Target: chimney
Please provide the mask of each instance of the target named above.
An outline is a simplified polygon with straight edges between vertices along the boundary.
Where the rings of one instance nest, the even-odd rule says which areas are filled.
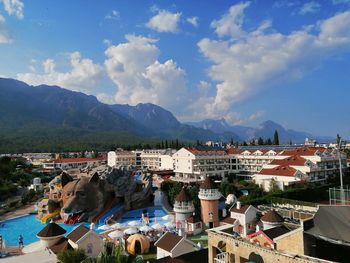
[[[241,207],[241,202],[239,201],[237,201],[236,206],[237,209],[240,209]]]

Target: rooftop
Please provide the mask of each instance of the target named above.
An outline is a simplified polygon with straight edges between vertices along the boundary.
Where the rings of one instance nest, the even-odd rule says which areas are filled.
[[[245,214],[246,210],[251,206],[249,205],[245,205],[241,206],[239,209],[236,207],[234,207],[230,209],[230,212],[240,213]]]
[[[291,231],[291,230],[286,227],[287,226],[282,225],[282,226],[277,227],[266,230],[261,231],[268,237],[272,240],[275,238],[285,234]]]
[[[176,196],[175,200],[179,202],[187,202],[192,201],[192,198],[185,187],[183,187],[179,194]]]
[[[197,156],[210,156],[217,155],[221,156],[226,155],[228,154],[224,151],[226,150],[204,150],[193,148],[185,148],[193,154]]]
[[[169,232],[166,232],[154,245],[168,252],[171,252],[174,247],[183,239],[181,236],[176,235]]]
[[[284,222],[284,220],[282,216],[280,215],[273,209],[274,210],[270,210],[263,215],[260,220],[264,222],[277,223]]]
[[[303,166],[304,166],[307,160],[304,158],[298,155],[295,155],[288,157],[284,159],[275,159],[269,164],[276,165],[280,165],[284,166],[288,165]]]
[[[216,188],[209,177],[207,176],[203,182],[201,183],[200,188],[201,189],[216,189]]]
[[[83,225],[79,225],[79,226],[72,230],[67,236],[67,238],[74,242],[76,242],[82,238],[88,231],[89,233],[89,229]]]
[[[293,177],[297,171],[297,170],[287,165],[280,165],[280,166],[273,168],[265,168],[261,170],[258,174],[263,175],[268,175],[285,176],[289,176]]]
[[[62,228],[62,227],[57,224],[53,222],[51,222],[45,226],[37,235],[40,238],[51,237],[55,237],[63,235],[66,233],[66,230]]]

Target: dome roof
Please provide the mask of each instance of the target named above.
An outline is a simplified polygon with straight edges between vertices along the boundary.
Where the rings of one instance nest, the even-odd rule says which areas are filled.
[[[140,253],[143,254],[143,253],[147,253],[150,247],[150,243],[149,239],[145,236],[141,234],[133,234],[135,235],[131,235],[127,240],[127,252],[133,255]],[[137,250],[135,246],[136,246],[137,242],[139,242],[140,246],[140,251],[135,251]]]
[[[192,198],[188,192],[185,187],[183,187],[179,194],[176,196],[175,200],[179,202],[187,202],[192,201]]]
[[[273,209],[274,210],[270,210],[261,217],[261,221],[265,222],[274,223],[280,223],[284,222],[284,220],[282,216],[280,215]]]
[[[63,235],[66,233],[66,230],[62,228],[62,227],[57,224],[53,222],[51,222],[45,226],[37,235],[37,237],[41,238],[44,237],[55,237]]]
[[[200,189],[216,189],[216,188],[209,177],[206,177],[205,179],[200,186]]]

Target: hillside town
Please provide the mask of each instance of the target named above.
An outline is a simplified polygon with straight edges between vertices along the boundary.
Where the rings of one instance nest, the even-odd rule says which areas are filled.
[[[1,220],[1,255],[6,258],[6,262],[16,262],[34,257],[43,258],[35,262],[55,262],[74,251],[84,258],[98,258],[109,246],[120,251],[123,255],[147,262],[172,262],[172,258],[186,263],[196,258],[212,263],[243,262],[340,262],[349,257],[350,216],[349,157],[346,153],[349,146],[343,143],[341,150],[336,144],[322,145],[310,145],[308,138],[303,145],[260,145],[235,146],[230,144],[206,142],[200,145],[180,148],[125,150],[120,148],[109,152],[5,154],[0,159],[21,162],[16,166],[17,172],[24,169],[29,173],[34,171],[37,175],[27,187],[16,192],[22,194],[14,205],[16,194],[6,200],[2,199]],[[92,180],[100,184],[104,181],[113,187],[113,194],[98,211],[94,207],[97,196],[90,199],[86,205],[82,203],[86,195],[98,190],[91,188]],[[19,224],[29,224],[34,228],[32,233],[20,232]],[[72,186],[81,188],[79,195],[70,197],[66,194]],[[71,202],[79,202],[74,210],[67,210]],[[33,192],[23,208],[23,198]],[[102,183],[104,191],[109,191],[109,186]],[[91,212],[89,217],[82,216]],[[81,201],[72,201],[79,197]]]
[[[350,263],[350,87],[350,0],[267,0],[135,1],[122,0],[96,1],[0,0],[0,263]]]

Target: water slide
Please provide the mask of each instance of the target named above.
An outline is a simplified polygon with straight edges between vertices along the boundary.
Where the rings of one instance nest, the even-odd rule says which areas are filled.
[[[50,219],[60,214],[60,211],[58,210],[55,211],[46,215],[39,220],[43,223],[45,223]]]
[[[98,225],[105,224],[106,219],[113,215],[122,209],[123,209],[124,206],[123,203],[119,203],[113,207],[109,206],[108,206],[97,215],[93,220],[93,222],[100,224]]]

